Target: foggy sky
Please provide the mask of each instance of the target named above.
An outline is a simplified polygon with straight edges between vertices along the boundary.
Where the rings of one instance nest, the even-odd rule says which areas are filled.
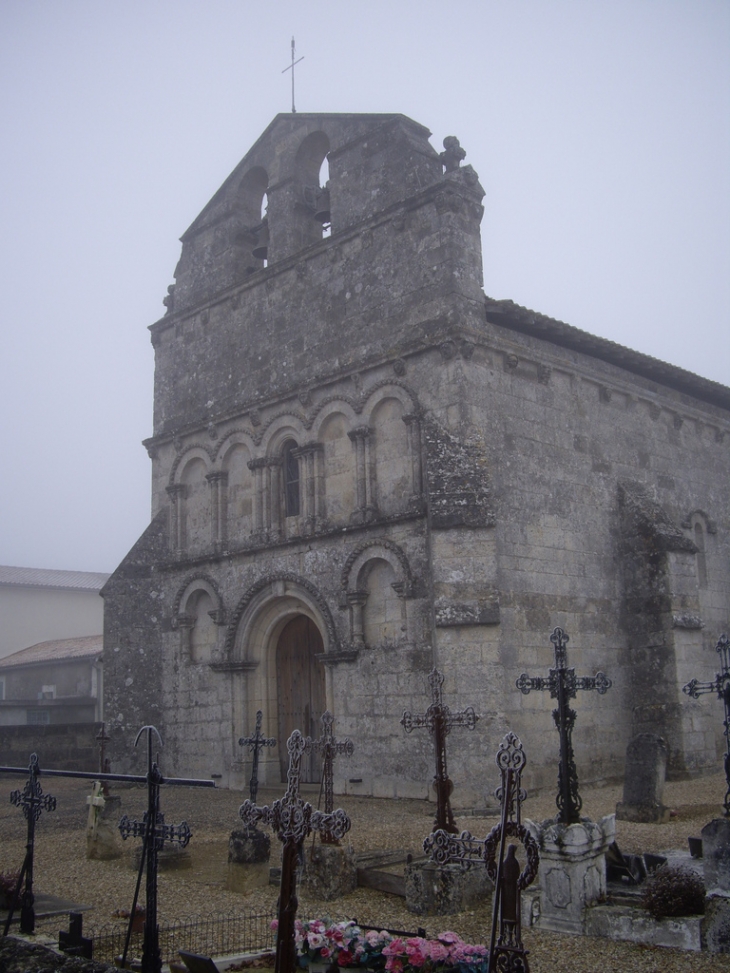
[[[432,0],[279,0],[271,4],[226,0],[4,0],[0,7],[0,173],[0,284],[2,296],[2,447],[0,564],[111,572],[148,524],[150,463],[141,441],[152,432],[153,352],[146,327],[159,318],[180,250],[179,237],[276,114],[291,111],[290,39],[297,37],[296,108],[303,112],[402,112],[430,128],[438,152],[446,135],[457,135],[486,190],[483,234],[485,290],[709,378],[730,385],[730,4],[722,0],[453,0],[449,4]]]

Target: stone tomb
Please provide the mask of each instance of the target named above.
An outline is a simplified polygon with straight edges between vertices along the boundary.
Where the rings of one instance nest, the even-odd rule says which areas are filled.
[[[669,808],[665,807],[662,802],[666,771],[668,750],[665,740],[659,735],[652,733],[642,733],[632,738],[627,746],[623,800],[616,805],[616,819],[644,823],[664,823],[669,820]]]

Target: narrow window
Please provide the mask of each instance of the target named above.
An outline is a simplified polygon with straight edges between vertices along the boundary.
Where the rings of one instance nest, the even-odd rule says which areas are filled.
[[[294,441],[288,441],[283,447],[283,470],[285,513],[285,517],[298,516],[300,512],[300,498],[299,465],[298,458],[294,455],[297,445]]]

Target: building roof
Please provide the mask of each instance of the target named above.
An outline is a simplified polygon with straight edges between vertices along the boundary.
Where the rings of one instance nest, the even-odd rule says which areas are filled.
[[[648,355],[634,351],[619,344],[596,336],[560,321],[518,305],[509,300],[496,300],[486,297],[486,317],[488,322],[545,340],[600,359],[724,409],[730,409],[730,388],[717,382],[703,378],[677,366],[671,365]]]
[[[106,573],[43,569],[7,566],[0,566],[0,586],[34,587],[86,591],[100,591],[110,576]]]
[[[60,639],[41,642],[0,659],[0,670],[21,666],[78,659],[93,658],[101,655],[103,648],[103,635],[94,635],[67,639]]]

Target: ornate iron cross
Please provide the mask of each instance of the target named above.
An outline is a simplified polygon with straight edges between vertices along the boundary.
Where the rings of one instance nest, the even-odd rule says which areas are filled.
[[[322,758],[322,787],[324,791],[324,811],[328,814],[333,812],[334,806],[333,781],[333,764],[336,754],[344,754],[350,758],[354,750],[353,742],[348,738],[340,742],[335,740],[333,732],[334,717],[327,709],[321,717],[322,729],[322,735],[317,739],[306,738],[306,752],[314,752],[320,754]],[[322,844],[338,844],[337,840],[326,832],[322,832],[321,837]]]
[[[44,795],[39,781],[40,771],[37,754],[32,752],[28,769],[28,778],[22,791],[16,790],[11,793],[10,802],[15,806],[20,807],[27,822],[26,852],[4,928],[4,935],[7,936],[14,911],[20,900],[20,931],[24,934],[33,934],[35,926],[33,879],[35,825],[43,811],[52,811],[56,809],[56,798],[49,795]]]
[[[434,783],[437,799],[437,808],[434,827],[456,835],[457,829],[450,803],[450,796],[453,790],[453,783],[448,776],[446,758],[446,737],[453,727],[466,727],[473,730],[479,718],[471,706],[459,713],[452,713],[442,700],[443,674],[434,667],[428,678],[432,700],[431,704],[423,715],[415,715],[405,711],[401,722],[407,734],[415,728],[427,728],[433,737],[436,757],[436,773],[434,777]]]
[[[468,868],[478,861],[484,861],[489,876],[495,884],[488,970],[509,973],[529,973],[527,954],[521,938],[521,920],[520,893],[535,880],[539,865],[539,849],[536,841],[521,821],[521,806],[527,795],[521,786],[521,773],[527,761],[519,738],[512,731],[503,738],[495,758],[501,773],[501,785],[494,791],[501,805],[501,820],[483,841],[473,837],[469,831],[463,831],[458,838],[443,830],[434,831],[424,842],[423,848],[437,864],[457,862]],[[522,871],[516,858],[517,846],[510,843],[505,854],[505,844],[508,837],[517,839],[523,845],[527,861]]]
[[[576,677],[574,668],[568,667],[566,646],[570,636],[557,626],[550,637],[555,649],[555,668],[549,670],[549,677],[530,677],[523,672],[516,682],[516,686],[526,695],[532,690],[549,690],[551,698],[558,699],[558,707],[553,712],[553,717],[560,736],[560,758],[558,778],[558,793],[556,801],[558,809],[557,821],[566,824],[579,823],[582,803],[578,790],[578,780],[572,745],[572,732],[577,713],[568,706],[568,700],[576,697],[577,690],[594,690],[603,696],[613,683],[600,671],[593,677]]]
[[[126,814],[121,818],[118,828],[123,839],[130,837],[143,837],[143,843],[140,866],[122,962],[124,968],[130,939],[131,919],[135,914],[143,867],[146,872],[146,897],[142,969],[143,973],[161,973],[162,965],[159,943],[159,928],[157,922],[157,886],[158,852],[168,843],[176,843],[183,849],[190,842],[191,832],[186,822],[176,825],[166,825],[159,804],[159,792],[163,778],[157,763],[152,756],[152,738],[153,732],[162,747],[160,735],[154,725],[140,728],[135,741],[135,748],[143,733],[147,731],[148,757],[147,781],[148,787],[148,806],[141,822],[130,819]]]
[[[713,681],[703,683],[694,678],[683,688],[683,692],[696,699],[702,694],[716,692],[718,697],[724,702],[725,718],[723,723],[726,742],[726,751],[724,759],[724,765],[727,787],[723,805],[725,816],[730,817],[730,641],[724,633],[717,642],[716,649],[720,656],[720,670]]]
[[[262,711],[258,710],[256,714],[256,720],[255,731],[251,736],[239,738],[239,746],[247,746],[253,755],[252,774],[250,780],[250,799],[255,805],[258,789],[258,772],[259,756],[260,750],[264,747],[271,747],[276,746],[276,739],[264,737],[261,731],[262,721]]]
[[[312,831],[326,832],[339,841],[350,830],[350,819],[344,811],[339,809],[331,813],[316,811],[299,794],[301,763],[307,743],[299,730],[294,730],[287,742],[289,760],[286,795],[269,806],[258,807],[249,799],[239,807],[239,815],[246,824],[250,826],[262,821],[270,825],[283,845],[276,950],[275,973],[291,973],[296,968],[295,923],[298,902],[296,894],[296,868],[304,841]]]

